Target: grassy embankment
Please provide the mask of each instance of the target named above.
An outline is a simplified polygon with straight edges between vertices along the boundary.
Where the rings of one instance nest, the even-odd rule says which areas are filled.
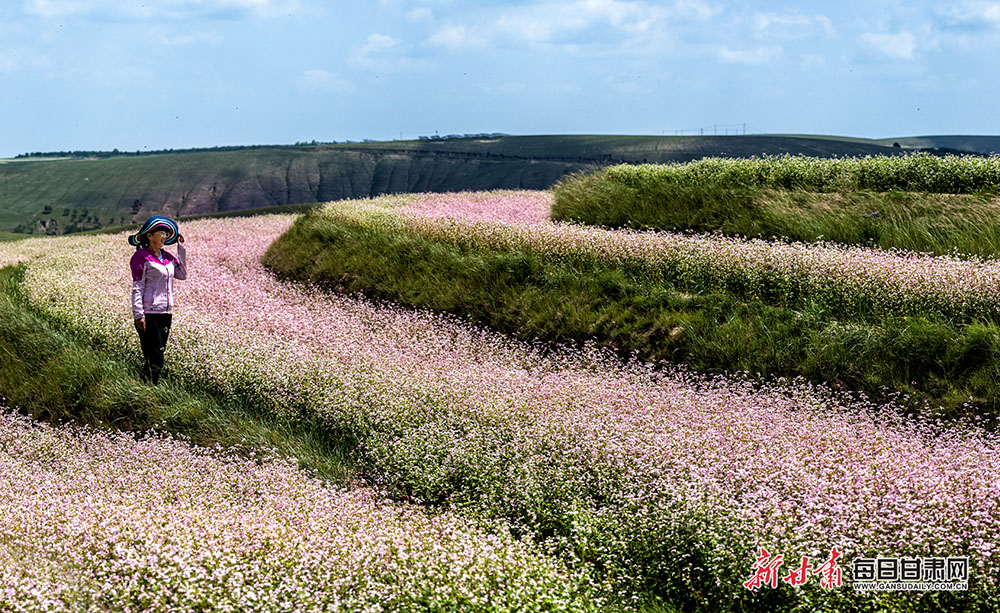
[[[223,402],[203,390],[185,388],[173,382],[168,372],[157,387],[140,381],[137,361],[132,364],[113,359],[28,305],[19,288],[24,266],[9,266],[0,269],[0,393],[14,406],[38,419],[53,423],[72,421],[97,427],[141,432],[152,429],[181,435],[196,444],[209,446],[219,444],[238,453],[273,449],[283,456],[296,458],[300,466],[335,484],[348,484],[353,478],[350,454],[351,444],[335,434],[307,423],[294,424],[269,415],[250,403]]]
[[[879,400],[904,392],[914,410],[950,417],[975,414],[995,420],[1000,407],[1000,321],[958,320],[930,313],[898,318],[831,312],[824,305],[808,301],[791,305],[724,290],[707,291],[651,280],[635,269],[598,260],[558,261],[527,246],[514,250],[490,249],[437,241],[413,232],[397,231],[316,213],[305,216],[269,250],[264,262],[283,277],[322,284],[341,292],[355,292],[408,305],[456,314],[525,339],[574,344],[593,342],[652,362],[665,361],[683,363],[701,372],[746,371],[767,376],[799,376],[837,388],[859,391]],[[926,404],[944,409],[924,409]]]
[[[781,158],[750,160],[708,160],[682,165],[615,166],[593,173],[578,174],[561,181],[554,189],[553,219],[620,228],[722,233],[728,235],[811,242],[818,240],[944,254],[957,252],[991,258],[1000,254],[1000,168],[995,159],[915,155],[901,158],[827,161]]]

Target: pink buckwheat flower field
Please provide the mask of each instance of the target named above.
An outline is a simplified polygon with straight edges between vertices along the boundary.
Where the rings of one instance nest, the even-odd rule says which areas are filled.
[[[50,560],[15,553],[42,550],[66,525],[48,514],[87,471],[68,467],[44,488],[28,480],[41,438],[71,448],[73,466],[92,466],[105,456],[63,433],[34,428],[5,417],[5,468],[21,486],[0,510],[30,529],[0,551],[7,575],[19,577],[6,597],[20,607],[62,572],[117,589],[142,589],[106,579],[173,546],[195,561],[191,589],[207,593],[261,555],[260,583],[272,586],[283,571],[293,583],[260,596],[284,601],[328,580],[319,560],[337,557],[363,603],[377,597],[398,559],[381,559],[373,571],[345,553],[355,541],[364,549],[405,542],[407,576],[398,598],[456,567],[470,583],[441,578],[446,590],[478,590],[489,581],[535,581],[532,594],[563,603],[575,589],[556,564],[547,566],[509,540],[457,534],[464,521],[485,532],[498,523],[572,568],[594,574],[606,594],[624,603],[651,585],[701,604],[742,599],[751,608],[778,590],[750,592],[744,586],[759,548],[820,561],[835,547],[849,560],[864,556],[968,556],[970,593],[984,610],[1000,600],[1000,439],[972,424],[942,424],[905,418],[896,410],[798,382],[758,385],[736,375],[709,379],[679,368],[659,370],[596,350],[542,350],[442,316],[279,281],[259,263],[263,253],[295,220],[290,214],[184,222],[190,279],[179,283],[166,367],[177,380],[256,400],[279,416],[310,419],[354,436],[370,487],[386,495],[448,509],[449,514],[432,522],[399,507],[374,505],[361,494],[329,493],[277,463],[262,468],[216,459],[156,438],[134,444],[97,436],[93,447],[119,449],[98,476],[129,483],[124,502],[98,487],[90,509]],[[557,257],[591,257],[637,262],[655,275],[667,268],[709,283],[782,283],[798,292],[890,313],[930,308],[957,315],[992,313],[1000,269],[994,263],[840,247],[603,230],[547,222],[548,193],[497,193],[402,196],[329,204],[324,215],[456,241],[529,246]],[[23,288],[31,304],[119,357],[139,355],[128,307],[128,249],[123,235],[53,238],[40,250],[32,240],[0,245],[0,263],[27,262]],[[935,605],[933,592],[859,592],[822,586],[817,578],[797,588],[781,587],[782,598],[803,610],[911,610]],[[224,484],[204,506],[172,500],[140,474],[164,462],[190,492],[201,491],[212,473]],[[182,509],[199,529],[148,525],[136,499]],[[101,558],[88,537],[111,527],[127,553]],[[353,519],[334,536],[301,537],[300,522],[345,522],[335,509]],[[171,585],[184,586],[188,566],[162,563]],[[230,555],[217,575],[207,558]],[[135,531],[152,534],[152,544],[135,545]],[[480,550],[507,561],[481,565]],[[268,534],[296,536],[267,541],[277,554],[259,544]],[[205,534],[201,547],[184,535]],[[429,543],[442,531],[440,552]],[[241,479],[272,485],[243,487]]]
[[[5,409],[0,415],[0,601],[0,611],[116,610],[349,611],[487,605],[503,610],[584,610],[571,578],[548,559],[528,551],[508,537],[481,534],[453,514],[432,517],[411,506],[375,501],[371,491],[340,492],[302,474],[289,461],[239,459],[163,437],[103,433],[76,428],[39,426]],[[495,585],[517,585],[518,590],[493,591]]]

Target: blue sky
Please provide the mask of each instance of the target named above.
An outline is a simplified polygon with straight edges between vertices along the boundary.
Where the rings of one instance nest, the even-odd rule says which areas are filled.
[[[521,134],[671,134],[698,129],[780,133],[834,134],[865,137],[1000,133],[1000,1],[890,2],[881,0],[816,2],[570,0],[561,2],[535,1],[382,0],[358,3],[305,0],[19,0],[0,3],[0,157],[26,152],[77,149],[132,150],[307,141],[414,138],[420,135],[490,132]]]

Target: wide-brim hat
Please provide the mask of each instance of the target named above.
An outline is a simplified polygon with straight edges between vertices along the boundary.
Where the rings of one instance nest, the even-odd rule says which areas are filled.
[[[157,230],[162,229],[167,231],[168,235],[164,241],[164,245],[170,245],[176,243],[179,234],[177,222],[167,217],[154,215],[147,219],[138,232],[128,237],[129,244],[135,247],[141,246],[140,237],[144,234],[153,230]]]

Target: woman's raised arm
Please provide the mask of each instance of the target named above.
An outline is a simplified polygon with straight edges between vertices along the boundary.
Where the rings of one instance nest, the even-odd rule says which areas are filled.
[[[178,256],[177,259],[177,265],[174,272],[174,278],[178,280],[185,280],[187,277],[187,265],[186,250],[183,244],[183,236],[179,234],[177,245]]]

